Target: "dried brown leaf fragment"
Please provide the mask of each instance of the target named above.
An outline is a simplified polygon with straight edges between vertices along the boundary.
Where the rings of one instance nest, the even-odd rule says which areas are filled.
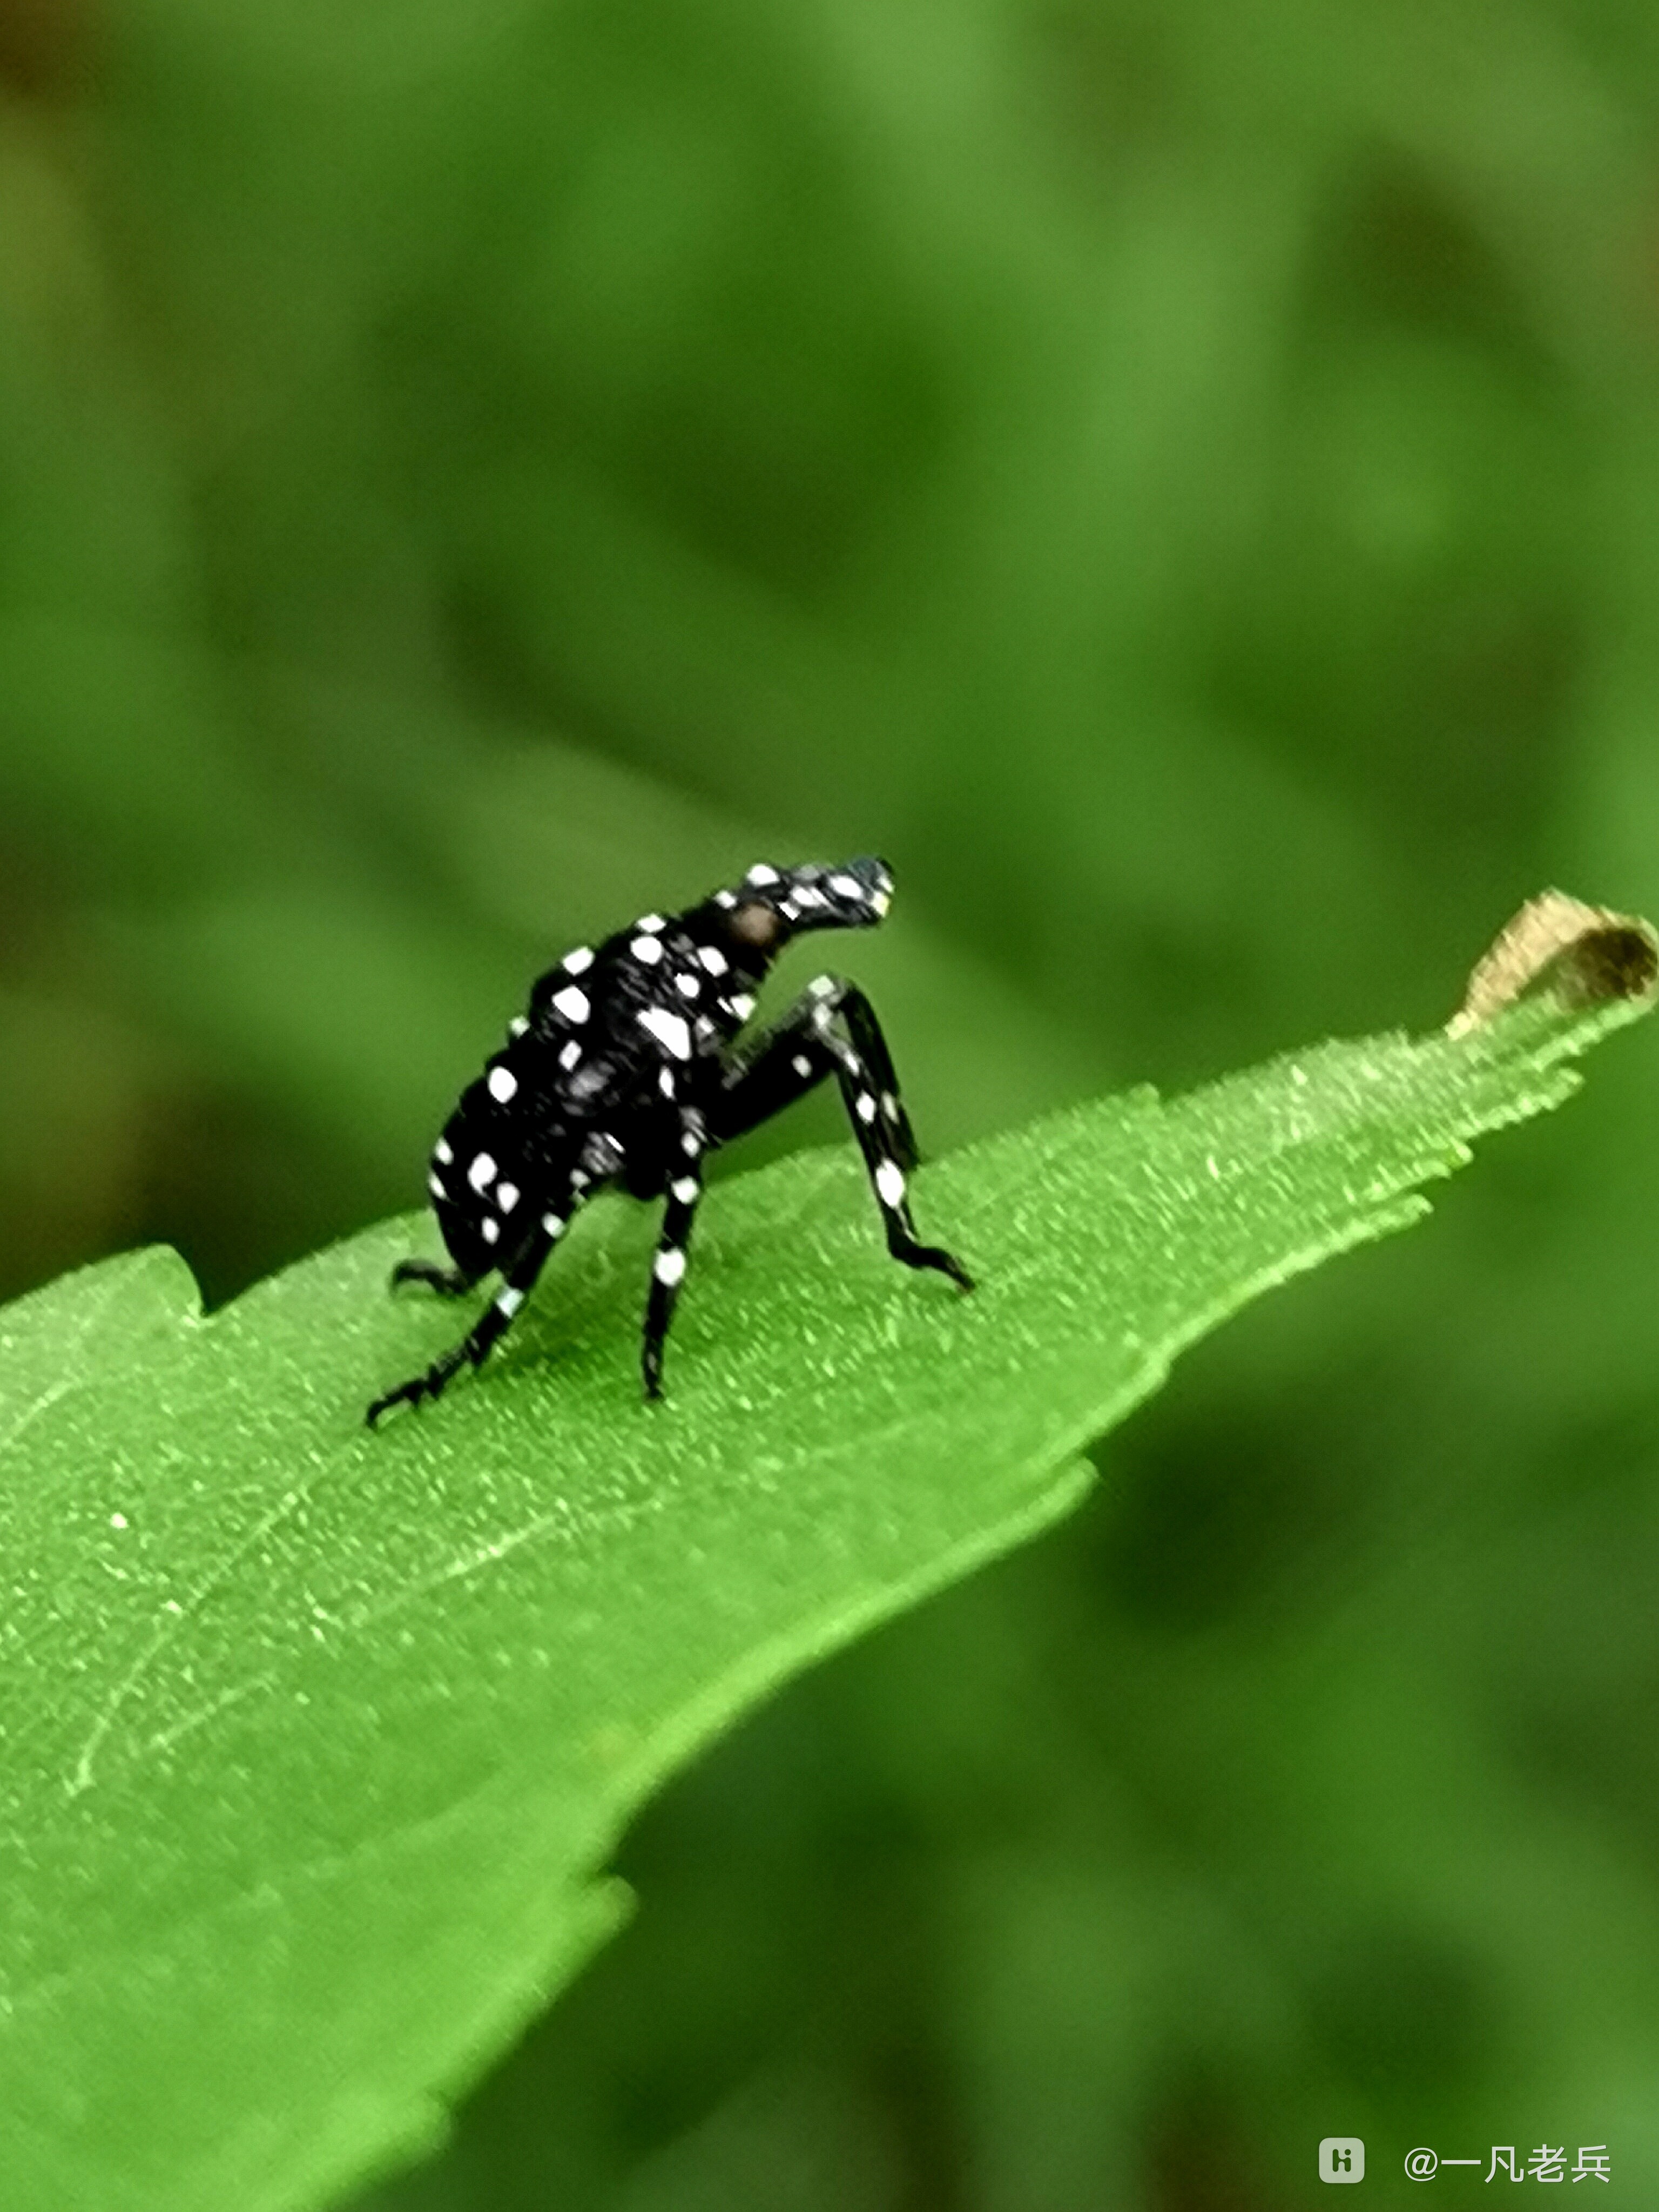
[[[1535,986],[1547,987],[1567,1006],[1583,1006],[1616,999],[1638,999],[1651,994],[1659,980],[1659,939],[1646,921],[1585,902],[1553,888],[1528,901],[1507,925],[1471,973],[1464,1003],[1446,1027],[1449,1036],[1467,1035]]]

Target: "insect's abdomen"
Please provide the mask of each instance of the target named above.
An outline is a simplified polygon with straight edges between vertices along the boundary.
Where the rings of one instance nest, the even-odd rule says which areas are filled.
[[[512,1024],[508,1041],[464,1094],[432,1155],[428,1185],[444,1240],[458,1267],[472,1278],[508,1262],[549,1205],[563,1215],[573,1195],[619,1178],[635,1196],[657,1196],[665,1185],[684,1109],[707,1083],[719,1083],[716,1048],[742,1018],[719,994],[730,965],[720,956],[714,967],[653,917],[594,951],[580,947],[532,987],[528,1014]]]
[[[532,1225],[539,1196],[549,1181],[549,1144],[563,1135],[557,1124],[520,1103],[517,1091],[504,1101],[490,1083],[505,1089],[496,1067],[465,1091],[433,1152],[428,1185],[445,1243],[459,1267],[475,1276],[502,1264]]]

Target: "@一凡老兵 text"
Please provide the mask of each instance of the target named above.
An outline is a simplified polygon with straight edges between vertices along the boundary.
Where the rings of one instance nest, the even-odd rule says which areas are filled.
[[[1589,2180],[1607,2184],[1611,2180],[1611,2158],[1607,2144],[1579,2146],[1571,2164],[1567,2147],[1541,2143],[1528,2152],[1515,2145],[1494,2145],[1479,2157],[1443,2154],[1428,2146],[1415,2147],[1404,2156],[1406,2175],[1418,2183],[1433,2179],[1443,2166],[1474,2170],[1487,2183],[1496,2181],[1578,2184]],[[1318,2169],[1322,2181],[1334,2185],[1357,2184],[1365,2178],[1365,2144],[1358,2137],[1327,2137],[1319,2144]]]
[[[1407,2154],[1404,2162],[1407,2176],[1416,2181],[1432,2180],[1443,2167],[1484,2170],[1485,2182],[1534,2180],[1544,2184],[1581,2183],[1587,2180],[1611,2182],[1611,2157],[1606,2144],[1577,2147],[1575,2158],[1565,2147],[1542,2143],[1528,2151],[1512,2144],[1492,2146],[1480,2156],[1455,2156],[1439,2154],[1430,2147],[1419,2147]]]

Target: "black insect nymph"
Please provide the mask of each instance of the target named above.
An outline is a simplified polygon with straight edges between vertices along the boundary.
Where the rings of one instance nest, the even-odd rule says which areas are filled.
[[[777,1023],[742,1046],[737,1042],[770,963],[794,935],[807,930],[875,926],[890,903],[892,873],[882,860],[866,857],[838,866],[754,866],[742,882],[671,918],[650,913],[596,946],[574,949],[533,986],[527,1012],[460,1100],[433,1151],[428,1186],[453,1267],[419,1259],[402,1261],[392,1276],[459,1297],[495,1270],[502,1285],[467,1338],[424,1372],[374,1401],[369,1425],[396,1404],[435,1398],[463,1364],[480,1363],[520,1310],[576,1207],[605,1185],[666,1202],[645,1312],[642,1367],[647,1397],[660,1396],[663,1347],[683,1276],[708,1153],[756,1127],[831,1075],[838,1080],[895,1259],[973,1285],[952,1255],[917,1240],[905,1189],[917,1152],[889,1052],[872,1008],[855,985],[821,975]]]

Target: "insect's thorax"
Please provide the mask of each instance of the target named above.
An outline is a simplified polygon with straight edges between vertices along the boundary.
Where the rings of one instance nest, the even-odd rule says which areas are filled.
[[[459,1103],[434,1154],[430,1188],[447,1243],[462,1265],[489,1264],[530,1211],[614,1180],[638,1196],[656,1196],[682,1162],[679,1152],[686,1113],[701,1109],[724,1079],[725,1055],[751,1011],[764,956],[720,944],[716,932],[651,915],[594,948],[579,947],[536,981],[525,1014]]]
[[[642,1105],[652,1097],[686,1096],[703,1077],[718,1074],[719,1063],[753,1010],[759,965],[739,964],[732,955],[672,921],[656,929],[620,933],[596,950],[592,968],[579,979],[586,1012],[564,984],[565,965],[540,980],[532,994],[527,1037],[554,1048],[571,1103],[584,1121],[605,1110],[607,1082],[612,1101]]]

